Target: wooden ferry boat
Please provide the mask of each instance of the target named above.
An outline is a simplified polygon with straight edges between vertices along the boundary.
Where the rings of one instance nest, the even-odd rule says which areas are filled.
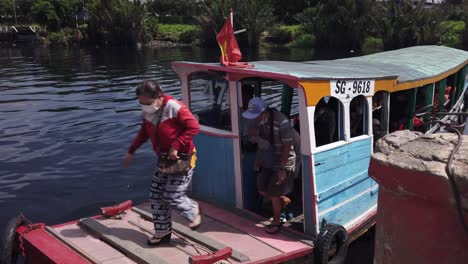
[[[26,263],[216,263],[280,263],[287,262],[306,263],[343,263],[347,245],[374,225],[377,208],[378,184],[368,176],[368,167],[375,140],[392,131],[406,129],[431,133],[444,127],[429,124],[414,114],[423,111],[445,114],[463,110],[463,95],[466,90],[468,52],[441,46],[419,46],[359,57],[326,61],[294,62],[268,61],[249,62],[251,68],[227,67],[214,63],[174,62],[172,66],[180,79],[183,101],[199,119],[201,130],[195,141],[199,158],[191,187],[192,196],[199,199],[203,213],[203,224],[197,232],[187,229],[183,219],[174,215],[174,230],[176,235],[168,247],[148,247],[145,242],[152,232],[148,205],[132,206],[130,202],[106,209],[102,215],[50,227],[43,224],[28,224],[20,219],[11,223],[14,231],[9,237],[18,253],[23,254]],[[293,214],[283,226],[278,234],[267,234],[262,228],[272,213],[257,195],[253,170],[255,145],[249,145],[244,134],[249,123],[240,116],[250,97],[260,97],[289,117],[300,134],[301,143],[299,171],[289,210]]]

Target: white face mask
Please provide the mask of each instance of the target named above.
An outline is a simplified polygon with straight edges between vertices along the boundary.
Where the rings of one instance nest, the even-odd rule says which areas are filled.
[[[150,105],[142,105],[142,111],[148,113],[148,114],[152,114],[158,111],[160,107],[159,105],[156,105],[156,103],[154,103]]]

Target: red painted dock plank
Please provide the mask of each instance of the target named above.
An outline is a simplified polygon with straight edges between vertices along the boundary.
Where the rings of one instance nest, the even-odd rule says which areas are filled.
[[[19,227],[16,231],[20,234],[24,232],[20,241],[24,244],[26,256],[25,256],[28,260],[38,264],[45,263],[67,264],[71,263],[82,264],[88,264],[89,262],[81,256],[76,253],[47,232],[44,228],[44,224],[38,224],[39,228],[28,231],[28,228],[24,226]]]

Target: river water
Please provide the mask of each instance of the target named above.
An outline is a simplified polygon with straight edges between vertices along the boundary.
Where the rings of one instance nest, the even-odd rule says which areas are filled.
[[[85,49],[75,48],[57,49],[23,46],[0,49],[0,233],[7,221],[21,212],[33,222],[44,222],[51,225],[100,213],[99,207],[115,204],[130,199],[137,203],[147,202],[149,185],[152,175],[154,155],[149,145],[140,148],[130,167],[124,170],[121,162],[132,139],[138,131],[140,119],[140,107],[135,98],[134,89],[139,82],[146,79],[156,79],[167,93],[180,99],[179,81],[170,66],[170,62],[181,60],[207,62],[218,61],[219,50],[206,50],[198,48],[107,48]],[[299,61],[334,58],[353,55],[344,53],[339,54],[331,52],[317,53],[309,50],[263,49],[255,53],[245,54],[249,60],[278,60]]]

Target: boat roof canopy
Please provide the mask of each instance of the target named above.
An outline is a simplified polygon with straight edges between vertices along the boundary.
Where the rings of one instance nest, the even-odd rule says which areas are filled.
[[[291,62],[277,61],[262,61],[248,62],[255,67],[248,69],[242,69],[230,67],[225,67],[217,63],[174,62],[173,65],[176,69],[180,67],[190,67],[193,71],[198,70],[211,70],[231,73],[237,79],[241,79],[249,77],[258,77],[285,80],[289,82],[297,82],[301,80],[358,79],[393,79],[397,78],[398,83],[413,82],[437,77],[459,69],[468,63],[468,52],[443,46],[417,46],[407,48],[357,57],[324,61]]]

